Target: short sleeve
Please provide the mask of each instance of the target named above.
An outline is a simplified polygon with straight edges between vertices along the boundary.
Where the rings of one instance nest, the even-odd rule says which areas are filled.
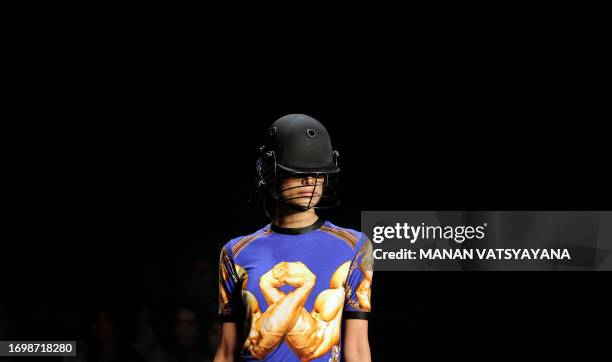
[[[343,316],[346,319],[368,319],[371,311],[371,294],[373,274],[373,266],[372,243],[365,235],[362,235],[361,243],[358,243],[357,251],[351,262],[345,286],[345,302]]]
[[[238,316],[239,307],[238,303],[240,299],[239,279],[233,259],[230,253],[225,246],[224,246],[220,253],[219,270],[219,314],[220,322],[225,322],[236,321]]]

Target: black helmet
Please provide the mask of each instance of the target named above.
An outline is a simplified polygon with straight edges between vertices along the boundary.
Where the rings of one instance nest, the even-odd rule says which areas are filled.
[[[260,148],[260,156],[257,162],[257,191],[268,190],[264,194],[264,199],[269,194],[275,199],[283,202],[293,209],[306,210],[310,208],[325,208],[336,206],[339,202],[337,195],[337,187],[338,175],[340,170],[337,163],[338,157],[338,152],[333,150],[329,134],[324,126],[314,118],[303,114],[291,114],[280,118],[271,125],[267,132],[264,143]],[[323,193],[317,206],[311,206],[312,196],[308,206],[301,207],[290,204],[280,197],[281,190],[276,190],[281,177],[303,175],[324,176]]]

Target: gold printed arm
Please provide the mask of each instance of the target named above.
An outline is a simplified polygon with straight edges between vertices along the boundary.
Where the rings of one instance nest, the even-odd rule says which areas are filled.
[[[350,262],[347,261],[338,268],[331,277],[330,284],[330,288],[321,292],[317,297],[314,304],[313,311],[309,314],[304,310],[298,319],[295,325],[286,336],[286,342],[299,357],[303,361],[309,361],[319,357],[330,351],[333,347],[339,343],[340,335],[341,316],[343,307],[344,297],[344,293],[343,285],[348,273]]]
[[[245,345],[254,357],[260,359],[265,357],[278,346],[288,331],[294,326],[302,311],[303,307],[315,284],[316,277],[302,262],[282,262],[274,266],[272,270],[260,278],[260,287],[267,301],[272,302],[264,313],[254,322],[248,341]],[[289,285],[296,288],[292,291],[286,294],[277,289],[284,285]]]
[[[359,302],[359,309],[366,311],[371,311],[371,305],[370,301],[371,297],[371,288],[373,273],[372,271],[362,270],[364,277],[362,281],[359,284],[356,290],[356,295]]]

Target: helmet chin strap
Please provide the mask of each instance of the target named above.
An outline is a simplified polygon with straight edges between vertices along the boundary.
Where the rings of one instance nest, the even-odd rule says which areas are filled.
[[[274,221],[274,215],[271,214],[270,211],[275,211],[275,209],[271,210],[268,210],[267,201],[268,197],[271,196],[273,200],[281,203],[285,206],[290,209],[299,212],[303,212],[315,208],[315,205],[311,205],[310,201],[308,206],[302,206],[293,204],[288,202],[275,192],[268,190],[268,192],[265,192],[264,195],[263,205],[264,211],[269,220]]]
[[[301,212],[306,211],[310,209],[314,208],[314,206],[305,206],[295,205],[287,202],[281,199],[280,201],[286,206],[291,209],[295,211],[299,211]]]
[[[315,207],[315,205],[312,205],[312,198],[314,195],[311,196],[309,202],[307,206],[298,205],[288,202],[288,200],[283,198],[278,195],[278,193],[272,194],[272,196],[275,200],[276,200],[280,202],[285,206],[295,211],[306,211]]]

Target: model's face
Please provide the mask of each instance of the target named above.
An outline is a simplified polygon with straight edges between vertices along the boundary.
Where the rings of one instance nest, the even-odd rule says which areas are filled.
[[[279,191],[281,196],[287,203],[298,206],[308,207],[309,203],[311,207],[317,205],[321,197],[323,190],[323,185],[326,178],[322,175],[301,175],[299,176],[289,176],[282,179],[279,186]]]

